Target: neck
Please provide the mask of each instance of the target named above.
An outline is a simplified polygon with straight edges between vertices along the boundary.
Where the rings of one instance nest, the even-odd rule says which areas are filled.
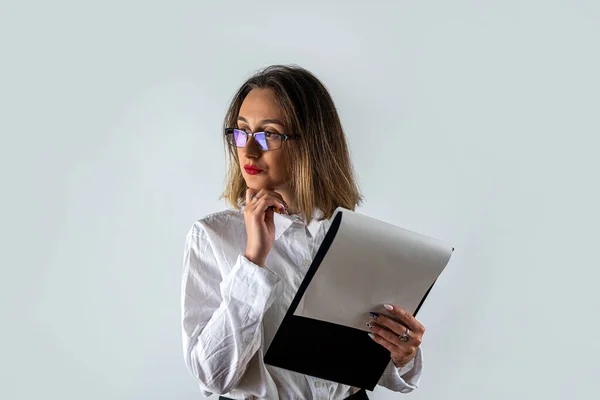
[[[281,195],[288,206],[288,213],[291,214],[296,214],[298,213],[294,196],[288,184],[278,187],[273,190]]]

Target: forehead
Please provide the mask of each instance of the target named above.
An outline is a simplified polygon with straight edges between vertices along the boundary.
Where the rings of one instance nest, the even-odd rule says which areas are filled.
[[[274,92],[270,89],[252,89],[245,98],[240,108],[239,116],[243,117],[249,121],[253,120],[272,119],[282,119],[283,116],[277,103]]]

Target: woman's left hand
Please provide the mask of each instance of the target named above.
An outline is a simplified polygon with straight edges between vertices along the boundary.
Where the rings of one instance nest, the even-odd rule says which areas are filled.
[[[371,319],[367,324],[371,331],[370,335],[372,339],[390,351],[392,361],[396,367],[402,367],[409,363],[415,356],[418,348],[422,344],[422,339],[425,329],[408,311],[400,307],[393,305],[384,305],[389,312],[402,323],[397,322],[383,315],[375,313],[371,313]]]

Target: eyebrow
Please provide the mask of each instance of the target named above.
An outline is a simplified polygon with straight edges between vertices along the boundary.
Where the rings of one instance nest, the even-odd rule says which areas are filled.
[[[281,126],[285,126],[285,125],[281,120],[277,119],[265,119],[261,121],[260,120],[261,125],[272,124],[276,124]],[[244,117],[240,116],[238,117],[238,121],[242,121],[243,122],[248,123],[248,122]]]

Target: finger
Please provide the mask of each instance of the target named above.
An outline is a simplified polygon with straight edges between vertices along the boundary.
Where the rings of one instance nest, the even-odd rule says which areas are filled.
[[[280,201],[280,199],[271,195],[266,195],[259,198],[255,203],[254,212],[261,213],[267,211],[271,207],[276,208],[284,212],[286,209],[285,205]]]
[[[269,198],[275,198],[279,204],[276,206],[269,206],[273,208],[272,209],[280,214],[288,214],[288,205],[280,194],[272,190],[265,189],[261,189],[256,195],[256,199]]]
[[[268,208],[279,214],[285,214],[287,215],[288,213],[285,207],[276,207],[272,206]]]
[[[254,195],[255,196],[257,192],[257,191],[253,189],[249,188],[248,188],[246,192],[246,205],[249,205]]]
[[[411,335],[408,341],[404,342],[400,339],[400,335],[405,332],[407,328],[403,328],[402,333],[398,334],[390,330],[383,326],[373,322],[374,321],[370,321],[367,325],[372,332],[384,338],[388,341],[392,343],[396,346],[405,349],[413,349],[421,345],[421,338]]]
[[[379,335],[371,333],[369,335],[373,341],[379,344],[383,347],[390,352],[391,359],[393,360],[395,366],[400,367],[405,365],[413,358],[416,353],[416,349],[408,348],[400,348],[396,346],[385,338]]]
[[[276,207],[271,206],[269,207],[268,207],[264,214],[264,221],[266,222],[267,226],[273,226],[274,224],[274,215]]]
[[[270,205],[271,209],[280,214],[288,214],[288,207],[283,198],[280,194],[274,191],[269,189],[264,189],[256,190],[248,188],[246,195],[246,207],[247,211],[251,213],[256,212],[263,212],[266,210],[262,206],[257,208],[258,202],[260,199],[267,198],[274,198],[278,199],[279,203],[278,205]]]
[[[399,336],[405,333],[409,328],[405,325],[390,318],[384,315],[376,313],[371,313],[372,321],[381,326],[389,330],[393,333]],[[418,332],[414,332],[411,330],[410,334],[411,338],[413,338],[420,342],[421,340],[422,334]]]
[[[252,189],[252,193],[249,199],[252,205],[256,204],[257,201],[262,198],[268,195],[270,195],[269,191],[265,189],[262,189],[258,190]]]
[[[261,196],[269,195],[274,196],[279,199],[280,202],[287,207],[289,207],[288,206],[281,194],[271,189],[264,189],[258,194]]]
[[[408,310],[395,305],[386,304],[385,307],[391,314],[399,319],[401,323],[405,324],[411,331],[423,335],[425,331],[424,326],[417,320],[412,315]]]
[[[378,333],[370,332],[369,335],[371,339],[379,344],[388,350],[393,361],[396,367],[401,367],[407,364],[411,359],[415,357],[417,351],[416,347],[403,345],[405,346],[401,347],[398,346],[387,338]]]
[[[398,348],[397,347],[396,345],[390,342],[381,336],[377,334],[373,333],[369,333],[370,338],[385,348],[392,353],[392,352],[396,352]]]

